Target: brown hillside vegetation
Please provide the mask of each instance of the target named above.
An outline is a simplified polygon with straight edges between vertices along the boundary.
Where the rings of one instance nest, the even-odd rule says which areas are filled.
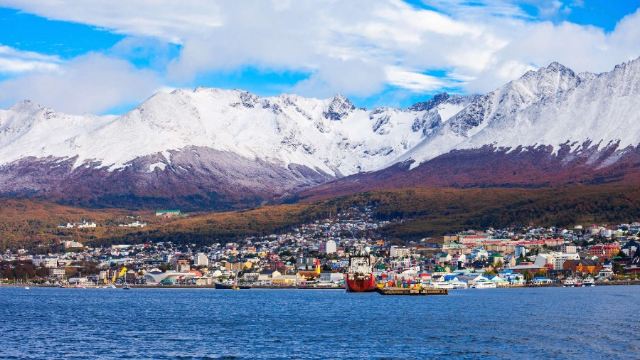
[[[92,231],[70,230],[57,229],[58,225],[69,223],[77,223],[85,220],[100,223],[114,224],[126,220],[126,215],[140,215],[129,211],[113,209],[105,210],[86,209],[60,205],[52,203],[28,200],[6,200],[0,200],[0,249],[18,245],[45,244],[50,244],[66,240],[76,240],[85,241],[92,238],[99,238],[105,235],[100,228]]]
[[[0,210],[0,236],[2,247],[54,242],[58,240],[72,239],[92,243],[136,243],[148,241],[170,241],[186,243],[208,243],[285,231],[301,223],[327,217],[351,206],[373,205],[375,216],[381,219],[399,219],[403,221],[383,229],[380,235],[390,239],[411,240],[472,228],[499,227],[514,225],[547,225],[570,226],[578,223],[587,224],[596,222],[615,223],[640,219],[640,188],[620,185],[608,185],[590,186],[582,185],[556,188],[522,189],[488,188],[459,189],[445,188],[412,188],[370,192],[305,203],[273,205],[242,211],[191,214],[187,217],[172,219],[158,219],[151,213],[134,213],[123,210],[87,210],[27,201],[4,201]],[[59,223],[78,221],[84,218],[98,222],[101,226],[94,230],[68,230],[55,228]],[[150,225],[143,229],[118,228],[116,224],[124,221],[126,215],[135,215]]]

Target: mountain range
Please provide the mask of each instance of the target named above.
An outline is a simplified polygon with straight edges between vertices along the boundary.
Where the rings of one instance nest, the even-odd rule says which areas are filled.
[[[216,210],[249,207],[271,201],[334,196],[372,190],[405,187],[532,187],[638,181],[640,170],[640,58],[617,66],[612,71],[599,74],[577,73],[557,62],[526,74],[485,95],[462,96],[443,93],[406,108],[359,109],[342,95],[323,100],[290,95],[260,97],[244,91],[202,88],[159,92],[129,112],[120,116],[67,115],[25,100],[0,113],[0,194],[5,197],[32,197],[85,206],[146,208],[167,207]]]

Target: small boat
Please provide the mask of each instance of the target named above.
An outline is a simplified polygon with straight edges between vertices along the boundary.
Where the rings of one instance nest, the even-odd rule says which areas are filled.
[[[122,288],[124,290],[130,290],[130,288],[128,284],[126,282]]]
[[[591,287],[595,286],[595,280],[591,277],[589,277],[585,279],[584,278],[582,286],[585,287]]]
[[[454,285],[451,283],[444,281],[436,281],[431,283],[431,287],[437,289],[454,289]]]
[[[496,284],[494,282],[488,281],[479,281],[472,285],[471,288],[478,289],[483,289],[496,288]]]
[[[563,284],[563,287],[575,287],[576,285],[576,280],[573,278],[568,278],[564,280],[562,284]]]
[[[30,287],[26,286],[23,288],[26,290],[30,290]]]

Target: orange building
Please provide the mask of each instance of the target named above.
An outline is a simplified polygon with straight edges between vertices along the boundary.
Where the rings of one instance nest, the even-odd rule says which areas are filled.
[[[602,268],[602,265],[598,261],[585,259],[579,260],[566,260],[563,265],[563,270],[568,270],[575,274],[580,274],[587,275],[585,274],[593,275],[597,275]]]

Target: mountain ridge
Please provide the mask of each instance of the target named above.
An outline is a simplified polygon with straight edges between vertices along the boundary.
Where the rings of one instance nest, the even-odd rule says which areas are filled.
[[[640,58],[600,74],[578,73],[556,62],[518,78],[485,95],[460,96],[443,93],[403,109],[390,108],[360,109],[340,94],[325,100],[286,94],[263,98],[245,91],[202,88],[156,93],[130,112],[119,116],[65,115],[25,100],[0,113],[0,194],[15,196],[40,196],[94,206],[135,206],[137,201],[146,206],[177,205],[221,209],[249,206],[297,194],[314,197],[313,192],[325,194],[351,192],[398,186],[548,186],[572,182],[633,181],[640,157]],[[617,176],[607,176],[614,169]]]

